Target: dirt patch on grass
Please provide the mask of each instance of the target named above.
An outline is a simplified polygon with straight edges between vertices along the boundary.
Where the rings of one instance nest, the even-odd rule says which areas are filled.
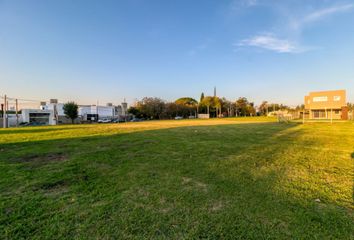
[[[84,171],[70,178],[53,180],[45,182],[44,182],[37,184],[34,188],[34,190],[43,192],[45,196],[57,196],[61,194],[63,194],[69,191],[69,187],[73,184],[76,184],[80,182],[83,183],[87,183],[90,179],[88,175]]]
[[[45,190],[49,190],[63,187],[64,186],[68,186],[69,184],[69,182],[65,180],[59,180],[57,181],[48,183],[44,183],[39,186],[39,188]]]
[[[55,196],[55,197],[62,194],[66,192],[68,192],[70,183],[66,180],[57,180],[59,181],[50,182],[39,184],[36,188],[37,191],[41,191],[43,192],[45,196]]]
[[[186,177],[182,177],[182,185],[189,189],[191,188],[192,189],[198,190],[203,192],[207,192],[208,191],[208,187],[207,184],[203,183],[204,182],[197,181],[191,178]]]
[[[222,201],[217,201],[213,203],[212,204],[210,207],[210,211],[213,212],[221,211],[225,206],[225,203]]]
[[[187,177],[182,177],[182,184],[187,184],[192,181],[192,179]]]
[[[20,163],[25,163],[29,164],[33,167],[38,167],[51,163],[55,162],[59,162],[66,161],[68,158],[69,157],[65,154],[61,152],[57,152],[59,153],[38,154],[24,155],[26,156],[17,157],[11,160],[11,162]]]

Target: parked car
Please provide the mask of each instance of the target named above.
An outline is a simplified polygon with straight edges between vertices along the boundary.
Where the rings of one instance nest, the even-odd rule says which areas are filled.
[[[140,122],[144,120],[138,118],[134,118],[129,122]]]
[[[108,119],[104,118],[106,119],[100,119],[99,118],[98,123],[110,123],[111,121],[112,120]]]
[[[122,123],[126,121],[122,119],[121,119],[116,119],[111,122],[113,123]]]
[[[176,115],[175,120],[180,120],[184,118],[181,116],[177,116]]]
[[[43,126],[48,124],[41,122],[23,122],[18,125],[22,127],[27,126]]]

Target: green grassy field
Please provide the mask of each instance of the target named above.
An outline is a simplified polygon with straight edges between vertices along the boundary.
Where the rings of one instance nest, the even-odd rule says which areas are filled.
[[[0,130],[0,239],[38,238],[57,239],[67,238],[92,239],[166,239],[193,239],[197,238],[224,239],[353,239],[354,228],[353,201],[354,122],[295,124],[280,124],[266,118],[241,118],[236,119],[157,121],[121,124],[93,125],[74,125]]]

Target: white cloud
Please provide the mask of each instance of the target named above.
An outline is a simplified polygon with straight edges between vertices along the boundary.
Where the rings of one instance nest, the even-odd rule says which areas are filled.
[[[300,29],[306,24],[312,22],[318,21],[324,18],[337,13],[348,11],[354,8],[354,4],[348,4],[344,5],[338,5],[326,8],[320,9],[319,9],[308,14],[301,18],[295,19],[292,20],[290,24],[294,29]]]
[[[312,50],[321,49],[318,47],[308,47],[300,46],[297,40],[301,38],[303,28],[308,24],[314,22],[321,20],[334,14],[349,11],[354,9],[354,4],[346,4],[342,5],[335,5],[331,7],[324,8],[316,10],[302,16],[304,17],[292,17],[289,15],[289,19],[282,24],[287,26],[287,30],[280,35],[284,35],[289,37],[285,38],[278,38],[274,33],[259,34],[247,39],[242,40],[235,45],[239,47],[255,47],[264,49],[269,50],[280,53],[299,53],[306,52]],[[243,3],[248,2],[253,5],[253,0],[243,1]],[[259,4],[255,0],[254,4]],[[290,31],[288,31],[290,25]]]
[[[297,48],[295,44],[290,41],[286,39],[280,39],[270,34],[265,34],[267,35],[258,35],[248,39],[245,39],[236,44],[238,46],[244,46],[257,47],[273,51],[280,53],[293,53],[300,52],[302,51],[298,48]]]
[[[346,5],[341,5],[323,9],[318,10],[311,13],[305,17],[303,21],[306,22],[315,21],[327,16],[337,13],[347,11],[353,8],[354,6],[354,4],[348,4]]]

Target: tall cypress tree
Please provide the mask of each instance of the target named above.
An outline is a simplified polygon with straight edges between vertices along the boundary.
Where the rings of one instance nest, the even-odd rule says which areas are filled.
[[[203,101],[204,97],[204,93],[202,91],[200,99],[200,103]]]

